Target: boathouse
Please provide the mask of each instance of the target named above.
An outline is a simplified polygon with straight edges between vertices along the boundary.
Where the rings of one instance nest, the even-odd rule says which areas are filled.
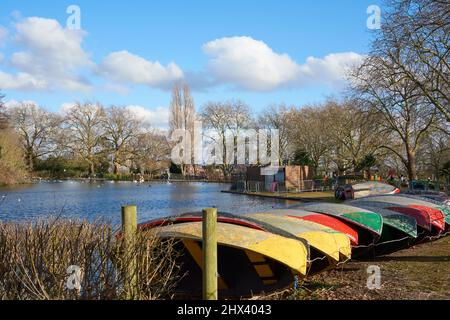
[[[288,165],[290,166],[282,166],[274,170],[267,170],[267,167],[253,166],[247,168],[246,177],[247,186],[248,184],[251,189],[259,189],[259,191],[277,192],[284,191],[299,191],[309,189],[314,177],[311,168],[307,166]]]

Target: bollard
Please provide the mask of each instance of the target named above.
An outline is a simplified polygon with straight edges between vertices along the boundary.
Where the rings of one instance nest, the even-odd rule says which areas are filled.
[[[137,295],[136,291],[137,285],[137,276],[136,271],[137,263],[135,258],[130,256],[133,252],[129,252],[130,248],[133,248],[136,244],[134,243],[137,231],[137,206],[122,206],[122,228],[126,253],[125,254],[126,258],[130,259],[130,263],[126,266],[125,275],[125,287],[126,299],[133,299]]]
[[[137,207],[135,206],[123,206],[122,209],[122,229],[124,236],[124,238],[126,242],[130,242],[134,237],[136,233],[137,229]]]
[[[218,300],[218,278],[217,255],[217,236],[216,232],[217,220],[217,209],[213,208],[203,209],[203,226],[202,228],[203,244],[203,300]]]

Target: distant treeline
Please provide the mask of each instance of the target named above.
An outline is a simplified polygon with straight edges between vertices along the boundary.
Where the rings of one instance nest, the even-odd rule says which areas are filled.
[[[339,175],[376,171],[384,177],[395,171],[398,176],[402,174],[411,180],[433,176],[435,180],[443,179],[448,181],[450,172],[450,136],[449,57],[448,45],[450,38],[448,4],[443,1],[421,0],[389,0],[383,15],[382,29],[375,32],[370,52],[362,63],[349,71],[348,88],[340,98],[328,98],[324,103],[297,106],[280,103],[271,105],[257,115],[244,101],[236,100],[207,102],[197,111],[188,85],[177,85],[173,88],[170,109],[169,127],[167,133],[151,129],[129,108],[114,106],[105,107],[99,103],[77,103],[58,113],[49,112],[34,104],[20,103],[3,111],[0,123],[3,128],[0,153],[0,181],[21,180],[24,170],[52,175],[89,176],[136,172],[159,175],[171,167],[170,155],[174,141],[169,138],[175,129],[193,130],[195,120],[202,120],[204,128],[214,132],[223,141],[227,132],[238,132],[244,128],[279,130],[279,163],[309,165],[317,177],[329,172]],[[225,178],[231,177],[236,167],[234,161],[225,162],[216,166]],[[189,162],[178,165],[181,175],[189,175]],[[223,146],[223,160],[232,151]],[[16,151],[18,142],[22,147],[23,157]]]

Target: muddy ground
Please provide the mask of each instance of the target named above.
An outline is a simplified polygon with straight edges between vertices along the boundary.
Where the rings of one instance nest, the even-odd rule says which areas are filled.
[[[420,245],[369,261],[351,261],[334,270],[322,273],[311,277],[296,290],[291,290],[277,297],[283,299],[297,299],[301,300],[318,299],[382,300],[403,299],[425,300],[430,299],[443,299],[450,300],[450,236],[436,241]],[[367,268],[372,265],[380,267],[381,275],[380,289],[369,290],[367,286],[368,274]]]

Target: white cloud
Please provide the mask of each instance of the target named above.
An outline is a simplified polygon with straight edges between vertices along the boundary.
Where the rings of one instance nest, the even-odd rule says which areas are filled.
[[[143,106],[134,105],[130,105],[126,107],[126,108],[145,124],[150,126],[153,128],[164,129],[168,129],[169,117],[169,107],[158,107],[152,110],[143,107]]]
[[[0,47],[4,44],[8,36],[8,32],[7,29],[0,25]]]
[[[0,86],[6,89],[45,90],[57,89],[74,90],[87,90],[90,86],[87,80],[80,75],[80,68],[85,67],[91,67],[92,63],[89,59],[88,54],[82,49],[81,45],[84,35],[83,31],[70,30],[63,28],[56,20],[37,17],[31,17],[18,22],[15,26],[16,30],[15,41],[23,50],[12,54],[10,63],[14,68],[18,70],[18,74],[4,74],[0,80]]]
[[[301,72],[299,78],[302,84],[314,83],[332,85],[339,85],[344,82],[350,68],[362,63],[364,56],[358,54],[353,52],[346,52],[342,53],[336,53],[327,55],[323,59],[312,57],[307,58],[306,63],[301,66]]]
[[[98,69],[99,74],[112,81],[119,83],[144,84],[153,87],[167,88],[172,84],[184,77],[183,71],[175,64],[171,63],[166,66],[161,65],[158,61],[154,62],[149,61],[139,56],[132,54],[127,51],[112,52],[103,60]]]
[[[4,89],[29,90],[43,90],[47,89],[49,85],[47,81],[43,78],[35,77],[27,73],[20,72],[14,75],[3,72],[0,69],[0,88]]]
[[[32,71],[41,71],[42,66],[51,67],[51,72],[62,74],[71,69],[89,64],[89,57],[80,46],[84,35],[83,31],[65,29],[55,20],[36,17],[30,17],[16,25],[17,34],[15,39],[25,47],[28,51],[15,53],[12,58],[12,63],[17,66]]]
[[[22,50],[12,54],[10,58],[10,65],[16,69],[17,73],[8,73],[0,71],[0,86],[4,89],[31,90],[44,90],[61,89],[75,91],[88,91],[91,87],[89,81],[81,76],[84,67],[88,75],[92,75],[91,71],[95,69],[99,75],[112,82],[105,85],[107,89],[125,94],[127,89],[122,85],[137,84],[143,84],[153,87],[168,88],[175,82],[184,77],[183,71],[173,62],[164,67],[158,61],[152,62],[126,51],[122,51],[110,53],[98,67],[90,60],[88,55],[81,46],[85,33],[82,31],[63,28],[56,20],[37,17],[23,19],[15,25],[16,32],[14,37],[16,45],[20,46]],[[3,33],[0,26],[0,44]]]
[[[254,91],[270,91],[288,87],[304,87],[310,85],[319,85],[338,86],[345,83],[344,77],[349,67],[361,62],[364,57],[354,52],[332,53],[322,58],[310,57],[302,64],[297,62],[286,53],[277,53],[264,42],[248,37],[241,36],[220,38],[209,42],[203,45],[203,50],[209,58],[205,68],[199,71],[184,71],[174,62],[164,65],[157,61],[151,61],[125,50],[110,53],[97,66],[91,61],[89,55],[81,46],[86,32],[64,28],[56,20],[37,17],[21,18],[15,26],[15,32],[10,37],[7,30],[0,26],[0,45],[6,37],[14,39],[14,44],[19,47],[12,55],[4,56],[0,53],[0,62],[13,68],[15,72],[0,70],[0,88],[16,90],[65,90],[86,92],[92,88],[89,80],[84,77],[92,77],[94,72],[107,81],[96,86],[96,90],[103,90],[126,95],[130,85],[139,84],[168,90],[175,82],[185,81],[198,91],[224,84],[239,89]]]
[[[203,50],[210,58],[207,65],[208,70],[218,83],[227,83],[244,89],[256,91],[268,91],[277,89],[281,87],[302,86],[313,84],[337,85],[343,82],[348,66],[362,61],[362,56],[352,52],[331,54],[322,59],[313,57],[308,58],[305,64],[301,65],[296,62],[287,54],[276,53],[265,43],[249,37],[231,37],[218,39],[207,43],[203,46]]]
[[[255,40],[249,37],[232,37],[230,38],[222,38],[206,43],[203,47],[204,52],[210,57],[207,68],[211,72],[213,76],[224,82],[232,83],[247,89],[260,91],[271,90],[277,87],[285,85],[292,82],[297,78],[299,71],[299,66],[286,54],[280,54],[276,53],[269,47],[264,42]]]

